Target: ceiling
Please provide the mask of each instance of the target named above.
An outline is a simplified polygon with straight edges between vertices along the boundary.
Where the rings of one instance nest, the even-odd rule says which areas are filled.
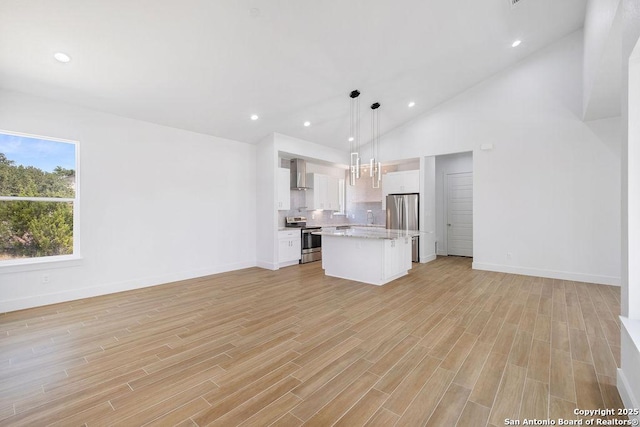
[[[382,134],[408,121],[537,50],[583,26],[586,0],[522,0],[512,8],[510,0],[214,0],[0,0],[0,87],[66,102],[113,114],[254,144],[273,131],[338,148],[347,149],[349,92],[355,88],[361,90],[362,139],[369,139],[370,103],[381,102],[380,123]],[[72,61],[63,65],[52,57],[57,51],[71,55]],[[510,46],[516,38],[523,41],[516,49]],[[248,119],[253,113],[260,117],[255,121]],[[407,105],[410,100],[417,104],[411,109]]]

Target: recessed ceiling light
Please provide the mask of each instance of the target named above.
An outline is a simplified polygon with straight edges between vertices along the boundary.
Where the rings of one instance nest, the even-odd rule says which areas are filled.
[[[58,61],[62,63],[66,63],[70,62],[71,58],[70,56],[66,54],[61,52],[58,52],[54,54],[54,58]]]
[[[311,124],[311,122],[307,121],[306,121],[302,124],[306,127],[309,127]]]
[[[512,47],[516,47],[520,45],[521,44],[521,40],[516,40],[512,43]]]
[[[415,102],[412,101],[408,103],[408,107],[411,108],[415,106]]]
[[[259,116],[255,114],[254,114],[250,116],[250,119],[254,121],[259,119]]]
[[[348,140],[350,142],[354,141],[354,137],[349,137]]]

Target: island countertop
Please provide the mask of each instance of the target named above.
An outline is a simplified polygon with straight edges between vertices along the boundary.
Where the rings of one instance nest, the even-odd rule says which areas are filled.
[[[419,236],[421,231],[413,230],[399,230],[370,227],[353,227],[348,229],[326,230],[321,230],[313,232],[314,235],[338,237],[363,238],[366,239],[378,239],[393,240],[401,238]]]

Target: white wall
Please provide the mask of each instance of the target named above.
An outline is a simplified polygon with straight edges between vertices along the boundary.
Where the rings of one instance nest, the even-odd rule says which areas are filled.
[[[622,73],[620,68],[621,56],[622,0],[588,0],[584,26],[583,98],[583,117],[587,120],[591,120],[620,115],[620,98]]]
[[[465,92],[412,122],[384,136],[381,145],[381,159],[386,160],[473,151],[474,167],[474,268],[610,284],[620,284],[620,147],[619,118],[603,120],[595,124],[581,121],[582,33],[576,32],[503,72]],[[482,143],[494,144],[493,151],[479,151]]]
[[[628,176],[628,184],[626,190],[626,197],[628,201],[628,240],[627,253],[629,261],[628,272],[628,306],[626,315],[631,319],[640,320],[640,262],[640,212],[640,165],[640,39],[629,60],[629,97],[628,112],[629,116],[628,129],[628,148],[627,152]]]
[[[637,112],[640,108],[640,95],[637,89],[640,85],[640,4],[635,0],[623,0],[622,33],[622,95],[621,110],[623,138],[621,169],[622,169],[622,265],[621,312],[622,327],[621,336],[621,367],[618,372],[618,388],[626,407],[640,407],[640,308],[640,271],[638,267],[637,254],[640,250],[639,239],[638,212],[640,208],[638,204],[637,190],[640,185],[640,161],[638,148],[640,144],[640,122]]]
[[[436,164],[436,183],[435,187],[436,195],[436,229],[437,251],[437,255],[447,255],[448,253],[446,234],[447,226],[446,227],[447,220],[445,216],[446,193],[445,188],[445,175],[455,173],[473,172],[473,157],[470,151],[465,153],[457,153],[448,155],[436,156],[435,160]]]
[[[275,150],[278,152],[292,154],[298,157],[313,161],[313,159],[346,167],[349,159],[347,150],[339,150],[308,141],[282,134],[277,133],[273,134]]]
[[[252,266],[256,263],[255,232],[256,182],[254,168],[256,147],[250,145],[101,113],[12,92],[0,91],[0,129],[79,141],[80,157],[81,261],[38,270],[0,266],[0,312],[131,289]],[[42,284],[42,274],[50,275],[50,283]]]
[[[278,216],[277,215],[276,199],[277,185],[276,173],[279,161],[277,151],[274,144],[274,135],[269,135],[259,142],[257,147],[256,162],[256,214],[255,218],[256,224],[256,248],[257,266],[273,270],[278,268],[277,238],[276,233]]]
[[[313,173],[322,174],[334,177],[340,179],[345,179],[346,169],[337,167],[318,164],[310,162],[307,165],[307,173]]]
[[[436,182],[436,156],[428,156],[420,159],[421,188],[420,199],[421,234],[420,239],[420,262],[423,263],[432,261],[436,259]]]
[[[623,255],[625,262],[623,267],[621,333],[621,367],[618,371],[618,388],[623,401],[626,407],[640,407],[640,266],[637,261],[640,256],[640,202],[637,197],[640,189],[640,40],[638,40],[634,50],[629,57],[628,74],[628,141],[623,152],[623,163],[626,167],[627,172],[623,184],[623,229],[626,233],[626,238],[623,245]],[[637,21],[640,25],[640,10],[638,10]],[[640,420],[638,415],[636,419]]]
[[[286,157],[291,158],[296,157],[339,165],[344,165],[348,159],[348,153],[307,141],[281,134],[275,133],[266,137],[258,144],[255,162],[256,166],[257,194],[256,219],[255,223],[257,228],[257,266],[273,270],[278,269],[277,232],[279,226],[276,202],[276,169],[279,165],[279,157]]]
[[[628,130],[636,121],[632,120],[628,110],[631,101],[629,85],[632,64],[630,59],[636,48],[640,35],[640,4],[635,0],[623,0],[622,20],[623,24],[622,37],[622,61],[621,65],[622,71],[622,92],[621,97],[622,139],[623,143],[621,152],[622,186],[622,269],[621,315],[629,317],[629,295],[628,270],[629,266],[628,239],[628,224],[629,220],[628,211],[628,148],[629,144],[628,137]]]

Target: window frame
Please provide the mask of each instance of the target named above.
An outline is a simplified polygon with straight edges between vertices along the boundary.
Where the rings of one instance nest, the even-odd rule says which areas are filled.
[[[8,273],[49,268],[59,268],[78,264],[78,260],[82,259],[80,252],[80,141],[54,137],[31,134],[0,129],[1,134],[30,138],[55,142],[74,144],[75,166],[75,193],[73,198],[35,197],[0,196],[0,201],[25,201],[46,202],[73,203],[73,253],[64,255],[56,255],[5,260],[0,260],[0,273]]]

